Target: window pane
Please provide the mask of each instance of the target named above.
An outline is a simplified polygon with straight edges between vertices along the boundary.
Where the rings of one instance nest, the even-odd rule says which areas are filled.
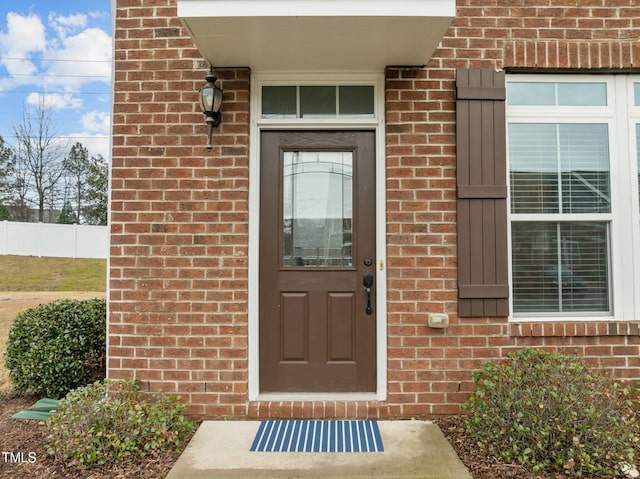
[[[552,124],[512,123],[509,127],[509,144],[511,211],[516,213],[610,213],[610,191],[608,126],[604,124]]]
[[[373,86],[339,86],[339,112],[340,116],[351,115],[365,115],[373,117],[374,111],[374,90]]]
[[[640,106],[640,83],[634,83],[634,102],[635,106]]]
[[[511,212],[516,213],[555,213],[559,212],[558,195],[559,189],[558,184],[557,129],[555,124],[522,124],[516,123],[509,125],[509,154],[511,201]]]
[[[609,312],[608,223],[600,222],[583,223],[527,222],[512,222],[512,243],[513,305],[515,313],[530,312],[551,312],[560,313],[583,312]]]
[[[300,86],[300,109],[301,117],[323,117],[330,116],[335,117],[337,113],[336,110],[336,86]]]
[[[607,94],[606,83],[594,83],[574,82],[570,83],[538,82],[507,82],[507,101],[509,105],[531,106],[535,105],[560,106],[607,106]]]
[[[606,83],[558,83],[558,104],[562,106],[607,106],[607,100]]]
[[[340,86],[329,85],[325,86],[262,86],[262,109],[261,114],[262,118],[291,118],[354,117],[361,117],[374,118],[375,114],[374,105],[374,87],[369,85],[346,85]]]
[[[283,266],[352,266],[352,250],[353,175],[352,152],[328,152],[284,152],[283,188]]]
[[[297,115],[297,86],[262,86],[262,116],[266,118],[295,118]]]
[[[604,124],[558,124],[560,144],[560,155],[562,182],[561,196],[562,200],[562,213],[607,213],[611,211],[610,204],[608,125]]]
[[[511,105],[555,105],[555,92],[554,83],[524,82],[509,82],[507,85],[507,103]]]

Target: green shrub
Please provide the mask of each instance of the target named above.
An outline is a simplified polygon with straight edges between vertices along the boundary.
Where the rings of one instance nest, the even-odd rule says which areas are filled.
[[[70,392],[64,400],[60,402],[56,413],[46,422],[49,433],[47,444],[48,453],[72,466],[91,467],[120,463],[169,450],[177,450],[194,430],[194,424],[183,415],[184,406],[174,397],[160,394],[151,396],[140,392],[138,383],[133,381],[113,381],[105,380]]]
[[[60,398],[74,388],[88,384],[102,376],[106,347],[106,303],[104,299],[90,300],[60,300],[45,304],[26,310],[18,314],[9,332],[5,356],[5,363],[14,387],[17,391],[43,393],[52,398]]]
[[[634,447],[638,440],[638,428],[635,415],[639,403],[633,397],[631,388],[622,388],[602,372],[596,370],[577,357],[535,349],[524,349],[508,355],[502,360],[489,361],[482,369],[473,374],[477,388],[464,408],[470,413],[465,421],[468,433],[477,440],[479,447],[488,449],[495,456],[510,463],[518,463],[533,471],[554,470],[573,476],[596,475],[600,477],[617,477],[625,467],[634,464]]]

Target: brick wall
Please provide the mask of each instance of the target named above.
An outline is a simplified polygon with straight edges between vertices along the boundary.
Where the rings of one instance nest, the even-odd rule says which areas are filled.
[[[116,65],[113,145],[111,215],[111,246],[109,308],[109,377],[134,377],[143,381],[145,388],[180,393],[193,414],[216,416],[245,415],[247,384],[247,233],[248,207],[249,75],[248,69],[216,70],[224,94],[223,122],[215,132],[212,152],[206,150],[206,128],[196,95],[208,68],[175,17],[175,3],[168,0],[118,1],[115,61]]]
[[[457,0],[458,16],[426,68],[388,68],[386,85],[387,133],[388,402],[247,402],[247,299],[249,96],[250,71],[243,69],[216,69],[224,94],[223,122],[214,133],[214,149],[205,151],[206,129],[197,101],[197,91],[203,83],[207,66],[177,20],[174,0],[117,0],[113,142],[110,285],[109,300],[109,377],[138,377],[148,389],[179,393],[189,405],[189,413],[211,417],[405,417],[455,413],[472,389],[470,373],[488,359],[522,346],[542,346],[580,353],[599,365],[611,368],[621,377],[640,379],[640,332],[635,324],[597,323],[511,324],[505,318],[457,319],[454,68],[592,69],[607,70],[631,69],[640,67],[640,12],[634,0]],[[452,324],[445,330],[429,329],[426,324],[428,312],[448,312]]]
[[[552,348],[580,354],[599,366],[609,368],[620,378],[640,379],[640,335],[636,323],[561,322],[544,324],[508,323],[506,318],[457,318],[455,211],[455,68],[517,69],[535,71],[571,71],[583,69],[594,71],[640,71],[640,10],[635,0],[529,0],[511,1],[457,0],[457,16],[438,50],[425,68],[387,68],[387,150],[389,325],[389,416],[456,413],[472,389],[470,374],[488,359],[498,357],[510,350],[527,346]],[[446,330],[428,329],[427,312],[448,312],[452,325]]]

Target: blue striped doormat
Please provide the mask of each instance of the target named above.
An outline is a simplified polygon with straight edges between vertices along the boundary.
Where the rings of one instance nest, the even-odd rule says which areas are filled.
[[[373,420],[262,420],[250,450],[254,452],[383,452],[384,448],[377,422]]]

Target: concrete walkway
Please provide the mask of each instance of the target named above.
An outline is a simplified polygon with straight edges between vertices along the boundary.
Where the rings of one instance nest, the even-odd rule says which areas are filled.
[[[277,479],[286,478],[309,479],[347,478],[388,479],[473,479],[436,424],[426,421],[378,421],[385,451],[381,453],[297,453],[251,452],[249,450],[259,426],[260,421],[204,421],[201,426],[169,474],[166,479]]]

